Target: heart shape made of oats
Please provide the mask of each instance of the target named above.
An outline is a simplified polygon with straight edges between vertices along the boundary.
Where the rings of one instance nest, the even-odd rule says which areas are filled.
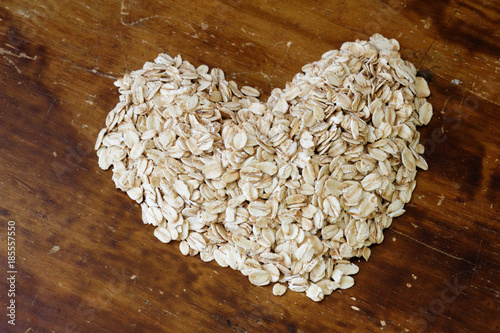
[[[354,283],[352,276],[359,268],[348,260],[354,257],[370,258],[370,244],[383,242],[383,229],[390,226],[393,218],[402,215],[415,187],[416,167],[427,169],[417,126],[427,124],[432,116],[432,105],[425,99],[430,93],[426,80],[417,76],[414,65],[400,58],[398,41],[376,34],[370,40],[344,43],[340,49],[326,52],[319,61],[305,65],[284,89],[274,89],[266,103],[260,101],[258,89],[246,86],[239,88],[235,82],[226,80],[223,71],[203,65],[196,67],[181,58],[160,54],[154,61],[116,81],[121,100],[107,116],[105,128],[99,133],[96,148],[101,169],[113,168],[113,182],[142,207],[143,222],[156,227],[154,234],[164,243],[179,239],[183,255],[199,256],[204,261],[216,260],[219,265],[241,271],[254,285],[262,286],[274,282],[273,293],[280,296],[288,289],[304,293],[316,302],[336,289],[350,288]]]

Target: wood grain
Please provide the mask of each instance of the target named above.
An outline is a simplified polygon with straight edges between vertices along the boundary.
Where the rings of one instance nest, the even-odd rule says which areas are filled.
[[[162,1],[5,1],[0,4],[0,222],[2,271],[7,270],[7,221],[16,221],[17,284],[16,289],[16,327],[6,323],[7,285],[5,272],[0,283],[2,305],[0,332],[336,332],[371,331],[404,332],[491,332],[500,330],[500,274],[499,209],[500,176],[498,162],[500,150],[499,127],[499,13],[496,1],[365,1]],[[378,32],[400,41],[404,57],[413,62],[430,81],[435,117],[421,132],[430,169],[417,175],[418,186],[405,214],[385,233],[385,243],[374,247],[370,262],[361,262],[354,288],[335,293],[317,305],[301,294],[289,292],[282,297],[273,297],[270,287],[253,287],[241,273],[180,254],[176,243],[165,245],[155,239],[152,228],[142,225],[140,208],[114,187],[110,171],[99,170],[93,144],[108,111],[116,104],[118,96],[113,80],[141,66],[161,52],[180,54],[192,63],[221,67],[236,82],[256,86],[267,96],[273,87],[281,87],[304,65],[346,42]]]

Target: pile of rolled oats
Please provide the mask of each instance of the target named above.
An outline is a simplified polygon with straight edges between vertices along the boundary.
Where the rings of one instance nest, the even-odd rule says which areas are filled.
[[[426,80],[417,76],[414,65],[400,58],[398,41],[375,34],[370,40],[343,44],[340,51],[328,51],[319,61],[306,65],[284,89],[274,89],[267,103],[259,102],[259,90],[247,86],[239,88],[233,80],[228,82],[220,69],[210,69],[205,65],[196,67],[180,58],[161,54],[154,61],[118,80],[120,101],[107,117],[106,126],[99,134],[96,147],[101,169],[113,168],[113,179],[117,187],[142,206],[143,221],[156,227],[154,234],[163,243],[180,240],[180,250],[184,255],[199,256],[204,261],[216,260],[219,265],[241,271],[254,285],[263,286],[274,282],[273,293],[280,296],[288,289],[303,293],[318,302],[334,290],[352,287],[359,268],[348,260],[354,257],[370,258],[370,244],[383,242],[383,229],[390,226],[393,218],[402,215],[415,187],[416,167],[427,169],[416,126],[426,125],[432,117],[432,106],[425,99],[430,93]]]

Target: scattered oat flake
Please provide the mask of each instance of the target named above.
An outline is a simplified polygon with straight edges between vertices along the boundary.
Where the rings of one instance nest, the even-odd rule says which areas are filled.
[[[431,19],[432,18],[428,17],[425,19],[419,20],[424,23],[424,29],[429,29],[431,25]]]
[[[409,283],[408,283],[405,285],[409,288],[410,288],[413,286]]]
[[[282,295],[286,292],[287,288],[286,286],[278,283],[273,286],[273,294],[277,296],[281,296]]]
[[[352,309],[356,311],[360,311],[360,309],[356,306],[352,305],[354,306],[351,306]]]
[[[51,254],[53,254],[59,251],[60,249],[60,247],[56,245],[57,246],[53,246],[49,252]]]
[[[445,199],[445,195],[444,194],[440,194],[442,195],[439,195],[439,202],[438,200],[437,206],[440,206],[444,200]]]
[[[380,243],[384,240],[383,230],[393,224],[393,219],[403,214],[416,186],[417,169],[427,170],[428,166],[423,157],[424,150],[417,127],[430,123],[433,113],[432,105],[425,99],[431,94],[427,80],[417,76],[416,66],[401,58],[399,42],[376,34],[368,40],[344,43],[340,49],[326,52],[318,61],[308,64],[282,89],[274,89],[266,102],[259,101],[260,90],[249,86],[240,87],[220,69],[202,65],[196,66],[178,56],[163,54],[114,82],[120,94],[119,101],[106,117],[105,126],[98,134],[95,145],[99,166],[105,170],[111,168],[114,184],[141,207],[143,223],[152,225],[154,236],[164,243],[179,241],[179,250],[185,256],[197,256],[206,263],[215,260],[220,266],[238,270],[257,286],[273,285],[273,295],[283,295],[287,289],[300,292],[318,303],[335,290],[351,288],[355,283],[353,276],[360,270],[350,259],[371,257],[370,245]]]

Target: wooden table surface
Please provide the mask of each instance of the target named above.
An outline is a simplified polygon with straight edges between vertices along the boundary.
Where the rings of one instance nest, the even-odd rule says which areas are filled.
[[[500,332],[499,152],[500,98],[499,10],[497,1],[367,1],[136,1],[3,0],[0,5],[0,190],[1,332],[409,332]],[[400,41],[403,57],[415,63],[429,82],[435,114],[430,124],[421,129],[429,170],[418,173],[418,184],[406,213],[385,232],[385,243],[374,247],[369,262],[361,261],[354,288],[335,292],[320,303],[314,303],[303,294],[288,292],[282,297],[272,296],[271,286],[257,288],[238,272],[180,254],[177,243],[163,244],[153,236],[153,227],[142,224],[140,208],[112,184],[111,171],[100,171],[93,145],[107,114],[117,102],[118,93],[113,80],[155,58],[158,53],[180,54],[195,65],[205,64],[222,68],[230,79],[260,88],[265,98],[273,87],[282,87],[304,64],[318,59],[327,50],[339,48],[343,42],[364,39],[377,32]],[[7,238],[8,223],[15,224],[15,296],[9,297]],[[6,316],[10,299],[16,299],[16,326],[10,325]]]

